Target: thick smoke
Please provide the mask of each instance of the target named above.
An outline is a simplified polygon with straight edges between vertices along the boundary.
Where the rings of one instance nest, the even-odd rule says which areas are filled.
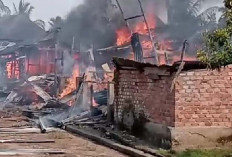
[[[65,52],[64,55],[64,63],[63,70],[63,74],[67,76],[71,76],[73,71],[72,69],[73,69],[75,62],[75,61],[72,56],[71,56],[69,52]]]
[[[91,0],[85,0],[83,4],[77,7],[71,11],[65,20],[62,29],[60,36],[62,42],[67,43],[67,42],[71,45],[74,36],[77,42],[80,42],[82,50],[84,51],[89,48],[93,43],[96,48],[102,48],[110,46],[115,45],[116,41],[116,30],[124,26],[125,26],[125,22],[115,0],[99,0],[95,1]],[[122,7],[125,12],[125,18],[137,15],[141,15],[141,12],[138,3],[134,3],[134,0],[119,0]],[[144,0],[142,1],[144,8],[148,8],[152,11],[151,7],[147,7],[151,5],[156,6],[155,1],[151,0]],[[133,25],[136,21],[131,20],[131,22]],[[80,44],[76,43],[76,47]]]
[[[77,7],[70,12],[64,22],[60,36],[60,40],[65,43],[71,45],[74,36],[76,40],[76,48],[79,48],[79,42],[81,45],[81,49],[84,50],[88,49],[90,45],[94,44],[95,48],[102,48],[110,46],[115,45],[116,41],[116,30],[126,25],[120,11],[116,4],[115,0],[85,0],[83,4]],[[145,11],[145,15],[154,14],[159,21],[157,21],[158,28],[157,33],[162,34],[162,38],[166,38],[179,41],[181,47],[183,40],[189,40],[192,42],[199,41],[199,37],[201,36],[201,33],[209,28],[214,30],[217,21],[211,21],[211,24],[201,20],[199,16],[203,11],[201,10],[207,9],[206,5],[212,1],[210,0],[202,1],[202,3],[199,3],[197,7],[190,5],[197,1],[195,0],[187,0],[183,1],[179,0],[167,0],[166,2],[163,0],[141,0],[143,7]],[[140,8],[137,0],[119,0],[126,17],[136,16],[141,14]],[[221,7],[222,0],[220,0],[214,5],[217,6],[220,4]],[[137,22],[132,20],[130,24],[134,25],[133,24]],[[211,17],[216,16],[212,12]],[[137,20],[142,20],[141,18]]]
[[[75,37],[76,41],[81,43],[82,49],[86,50],[87,49],[93,44],[94,44],[95,48],[100,48],[115,44],[116,39],[115,36],[115,27],[112,27],[112,24],[118,23],[118,21],[114,21],[115,19],[109,16],[111,14],[111,10],[116,9],[111,5],[109,0],[97,0],[97,2],[92,0],[85,0],[85,3],[72,10],[65,21],[63,26],[62,27],[62,31],[60,35],[61,39],[61,41],[71,43],[73,36]],[[80,44],[76,44],[76,46],[78,45]]]

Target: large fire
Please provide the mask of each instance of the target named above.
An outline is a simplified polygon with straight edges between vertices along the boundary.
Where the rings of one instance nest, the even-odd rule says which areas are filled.
[[[132,29],[130,32],[129,28],[125,27],[122,28],[116,31],[117,37],[117,46],[121,46],[130,42],[131,36],[132,35],[131,32],[132,30],[133,33],[136,32],[142,35],[148,35],[148,29],[145,22],[143,21],[139,21],[141,22],[136,23],[136,25],[135,25],[130,29]],[[155,19],[153,15],[148,15],[147,18],[147,22],[150,29],[155,29],[156,27],[156,23]],[[146,45],[149,44],[151,45],[148,47],[152,47],[151,42],[147,42],[149,43],[143,43],[146,44]]]
[[[15,79],[13,78],[18,79],[19,79],[20,75],[19,64],[19,62],[14,60],[14,61],[7,62],[6,65],[7,77],[10,79]]]
[[[117,32],[116,30],[117,38],[117,45],[120,46],[121,46],[130,42],[131,34],[128,28],[124,27],[123,28],[118,30]]]
[[[151,54],[153,47],[153,43],[150,39],[148,35],[149,35],[148,29],[146,23],[143,21],[139,21],[141,22],[138,22],[134,25],[132,27],[130,32],[129,28],[125,27],[122,28],[117,31],[116,30],[117,38],[117,46],[121,46],[129,43],[131,39],[131,32],[134,33],[138,33],[141,35],[145,36],[145,38],[141,40],[142,47],[144,52],[144,57],[148,57],[152,55]],[[146,19],[147,19],[147,22],[149,29],[155,30],[156,26],[156,22],[154,17],[151,13],[151,15],[148,15]]]
[[[140,22],[136,24],[133,31],[136,32],[137,32],[142,35],[148,35],[148,30],[147,26],[145,22]],[[154,17],[151,13],[150,15],[148,15],[146,19],[148,24],[149,29],[155,29],[156,27],[156,22]]]
[[[172,57],[172,62],[180,60],[180,56],[178,54],[181,52],[176,52],[174,55],[173,47],[172,42],[173,44],[173,41],[165,40],[160,40],[156,43],[154,43],[150,40],[149,35],[148,29],[145,22],[143,21],[139,21],[141,22],[138,22],[134,25],[130,27],[131,31],[126,27],[124,27],[116,31],[117,37],[117,46],[122,46],[126,44],[129,44],[131,39],[131,32],[134,33],[138,33],[141,35],[140,40],[143,50],[143,54],[144,58],[148,58],[152,56],[153,48],[153,44],[155,44],[156,52],[157,52],[160,59],[160,64],[166,64],[165,59],[165,54],[170,54],[168,55]],[[155,18],[155,14],[150,14],[146,16],[146,18],[149,28],[150,29],[152,33],[152,37],[157,41],[156,36],[158,35],[155,32],[157,25]],[[196,58],[187,56],[186,55],[185,60],[193,61],[191,60],[196,60]]]
[[[71,93],[75,90],[76,90],[77,86],[77,79],[79,76],[79,70],[78,66],[75,66],[73,69],[72,75],[67,81],[66,87],[61,93],[59,96],[59,98],[62,98],[67,95]]]

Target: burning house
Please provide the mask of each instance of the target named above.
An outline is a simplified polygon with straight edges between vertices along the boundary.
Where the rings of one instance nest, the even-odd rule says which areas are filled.
[[[19,15],[13,15],[1,18],[0,22],[1,26],[10,25],[12,27],[1,27],[0,30],[1,37],[0,41],[1,71],[1,82],[10,83],[8,82],[19,80],[23,80],[30,76],[46,74],[56,74],[60,77],[67,77],[71,76],[79,77],[86,69],[80,66],[89,64],[88,52],[84,53],[77,52],[73,51],[71,53],[71,48],[63,46],[57,44],[57,34],[59,33],[59,29],[54,30],[49,32],[46,32],[34,23],[27,17]]]
[[[47,32],[40,28],[27,17],[19,15],[6,16],[0,19],[0,82],[5,85],[13,84],[7,97],[3,103],[3,107],[17,104],[23,108],[23,112],[27,114],[32,113],[41,129],[42,134],[46,132],[47,127],[58,127],[66,129],[75,125],[90,129],[100,130],[102,135],[137,149],[144,150],[132,144],[142,140],[154,146],[169,149],[176,144],[172,139],[183,133],[178,131],[179,127],[232,127],[231,116],[227,113],[231,112],[230,102],[223,104],[222,113],[217,112],[219,104],[222,104],[220,96],[225,98],[231,95],[228,83],[224,86],[220,82],[231,82],[231,68],[222,71],[223,78],[218,79],[214,76],[219,76],[220,72],[208,72],[205,65],[197,61],[194,55],[187,52],[198,43],[188,43],[185,33],[178,36],[172,27],[179,27],[171,22],[173,17],[171,7],[172,3],[168,0],[146,0],[142,1],[126,0],[116,0],[114,4],[107,0],[99,0],[98,4],[92,0],[87,0],[71,12],[59,27],[51,29]],[[209,102],[209,95],[215,93],[219,95],[213,102]],[[174,140],[186,144],[184,138]],[[197,135],[206,132],[203,128],[200,132],[196,131]],[[13,26],[8,28],[1,26],[11,24]],[[189,134],[188,129],[185,133]],[[217,88],[212,85],[216,84]]]

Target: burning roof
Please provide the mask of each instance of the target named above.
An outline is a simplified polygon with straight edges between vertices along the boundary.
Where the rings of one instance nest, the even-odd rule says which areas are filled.
[[[144,67],[151,67],[166,68],[173,72],[178,70],[178,66],[179,67],[181,63],[180,61],[176,62],[172,65],[162,65],[158,66],[154,64],[147,63],[143,63],[130,60],[121,58],[113,58],[113,63],[115,64],[116,68],[120,69],[124,69],[125,67],[129,67],[131,68],[143,70]],[[185,61],[185,63],[184,67],[182,71],[184,71],[196,69],[206,69],[207,67],[206,65],[199,61]]]

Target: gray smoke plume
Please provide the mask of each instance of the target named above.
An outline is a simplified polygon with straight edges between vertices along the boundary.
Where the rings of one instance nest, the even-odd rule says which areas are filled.
[[[97,2],[92,0],[86,0],[85,3],[77,7],[70,12],[62,27],[62,30],[60,35],[61,41],[66,43],[68,42],[70,46],[74,35],[76,41],[80,41],[83,46],[84,47],[88,48],[93,44],[98,48],[107,46],[112,45],[114,44],[116,40],[115,35],[115,28],[111,27],[111,24],[116,22],[111,21],[111,17],[108,17],[110,8],[114,8],[110,4],[109,0],[98,0]]]
[[[154,14],[157,21],[157,33],[163,35],[163,38],[167,38],[171,40],[175,40],[179,41],[179,46],[181,46],[184,40],[191,40],[191,42],[200,41],[201,32],[203,32],[209,28],[214,30],[217,22],[214,18],[218,8],[221,7],[222,0],[218,0],[212,7],[215,7],[205,12],[201,10],[207,9],[207,4],[210,4],[211,0],[203,0],[195,5],[194,5],[198,0],[187,0],[183,1],[179,0],[141,0],[145,15]],[[71,46],[73,37],[75,36],[76,42],[80,42],[83,48],[88,49],[93,43],[96,48],[102,48],[114,45],[116,44],[116,30],[126,25],[121,13],[114,0],[85,0],[83,4],[73,9],[68,15],[61,26],[62,30],[60,34],[60,41]],[[137,0],[119,0],[120,3],[125,14],[125,18],[142,14]],[[130,23],[132,25],[137,22],[132,20]],[[143,20],[142,18],[137,20]],[[204,19],[206,18],[212,18],[210,19]]]
[[[72,74],[73,69],[75,62],[75,61],[68,51],[64,52],[64,63],[63,70],[63,74],[67,76],[71,76]]]

